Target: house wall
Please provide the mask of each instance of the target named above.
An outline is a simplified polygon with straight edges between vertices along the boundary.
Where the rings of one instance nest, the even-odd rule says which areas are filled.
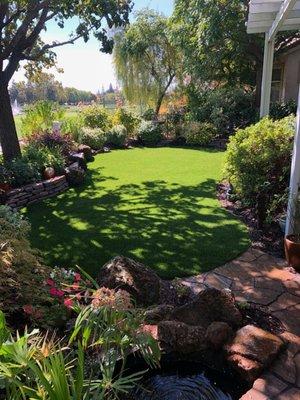
[[[300,79],[300,48],[297,48],[297,51],[292,52],[284,57],[284,69],[283,74],[282,93],[281,98],[285,101],[292,99],[297,102]]]

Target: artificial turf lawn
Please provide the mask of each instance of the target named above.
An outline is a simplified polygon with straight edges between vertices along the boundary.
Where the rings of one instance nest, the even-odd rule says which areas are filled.
[[[83,187],[71,189],[57,197],[29,207],[26,213],[32,224],[31,243],[41,250],[47,264],[72,267],[78,264],[94,276],[102,265],[115,255],[125,255],[140,261],[154,269],[164,278],[170,278],[195,274],[212,269],[237,256],[249,246],[249,241],[246,227],[238,220],[221,208],[216,197],[216,183],[220,178],[225,153],[212,150],[204,150],[169,148],[146,148],[148,149],[117,150],[96,156],[95,161],[89,164],[88,179]]]

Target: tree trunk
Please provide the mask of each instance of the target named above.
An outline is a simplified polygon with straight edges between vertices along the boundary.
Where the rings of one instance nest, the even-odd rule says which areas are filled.
[[[163,99],[165,95],[165,92],[161,94],[160,95],[157,101],[155,112],[156,118],[158,118],[159,113],[162,103]]]
[[[8,85],[0,80],[0,141],[2,149],[3,155],[5,161],[9,161],[16,157],[21,156],[21,152],[16,130],[8,89]]]

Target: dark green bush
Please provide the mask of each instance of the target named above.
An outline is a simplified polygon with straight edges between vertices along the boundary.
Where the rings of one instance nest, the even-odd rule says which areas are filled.
[[[41,175],[39,170],[36,165],[31,163],[27,160],[23,158],[17,158],[6,164],[7,168],[11,171],[12,175],[12,186],[17,187],[31,183],[41,180]]]
[[[103,106],[92,105],[83,109],[82,116],[84,125],[88,127],[93,129],[97,128],[102,130],[104,131],[108,130],[111,126],[112,125],[111,121],[110,116]]]
[[[114,125],[110,130],[106,132],[106,141],[107,143],[117,147],[124,147],[126,140],[128,136],[125,126],[121,125]]]
[[[213,141],[216,137],[217,133],[216,129],[213,124],[208,123],[192,122],[193,121],[183,124],[183,136],[185,137],[187,145],[196,145],[203,146],[207,145]]]
[[[157,145],[163,138],[162,132],[161,128],[158,123],[150,121],[142,121],[138,130],[138,137],[144,145],[148,145],[150,146]]]
[[[189,107],[192,120],[196,120],[200,122],[208,122],[214,125],[217,130],[218,134],[227,136],[233,133],[236,129],[245,127],[257,121],[257,112],[254,101],[254,93],[250,92],[246,92],[242,89],[236,88],[223,88],[209,89],[205,91],[196,89],[192,85],[189,91]]]
[[[270,109],[270,116],[271,118],[276,120],[284,118],[290,115],[291,114],[296,114],[297,110],[297,104],[294,100],[290,100],[286,102],[276,102],[271,104]]]
[[[290,171],[291,156],[295,126],[295,117],[288,117],[281,120],[275,121],[265,118],[256,124],[240,130],[233,136],[230,139],[226,154],[225,175],[232,185],[237,196],[245,203],[255,208],[261,216],[272,218],[276,213],[281,212],[284,205],[285,194],[288,186]]]

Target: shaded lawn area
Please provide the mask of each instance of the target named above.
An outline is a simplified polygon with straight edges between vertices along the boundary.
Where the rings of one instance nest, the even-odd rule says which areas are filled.
[[[212,150],[203,150],[171,148],[148,148],[146,149],[120,150],[96,156],[95,161],[89,164],[89,176],[84,186],[76,189],[72,189],[57,197],[29,207],[26,213],[32,224],[31,243],[41,250],[47,264],[71,267],[77,264],[95,276],[103,264],[116,255],[125,255],[140,261],[154,269],[164,278],[171,278],[195,274],[212,269],[237,256],[249,246],[249,241],[246,227],[238,220],[221,208],[216,197],[216,183],[220,178],[225,153]]]

